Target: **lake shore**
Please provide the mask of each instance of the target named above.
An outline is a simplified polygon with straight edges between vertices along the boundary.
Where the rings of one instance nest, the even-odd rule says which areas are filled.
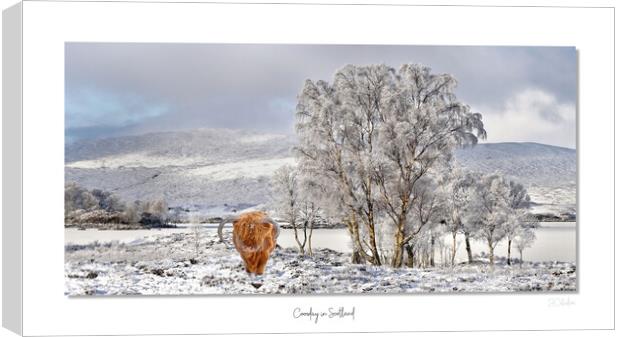
[[[231,246],[221,243],[213,231],[205,231],[198,234],[186,232],[164,234],[126,242],[95,242],[84,244],[66,244],[65,249],[65,294],[70,296],[93,295],[176,295],[205,294],[329,294],[467,292],[576,291],[576,264],[571,262],[525,262],[521,265],[506,266],[504,259],[498,259],[497,265],[491,271],[485,259],[481,258],[473,264],[460,264],[452,268],[393,268],[382,266],[359,265],[351,264],[348,254],[328,249],[315,249],[314,257],[300,256],[294,248],[284,248],[275,250],[268,264],[262,287],[255,290],[244,270],[239,255]]]
[[[577,257],[576,250],[576,223],[557,222],[555,223],[540,223],[540,227],[535,230],[537,238],[532,247],[528,248],[524,253],[525,260],[538,262],[553,261],[575,262]],[[149,237],[164,236],[176,233],[215,232],[218,224],[199,224],[198,226],[190,225],[185,227],[127,230],[108,230],[65,228],[65,243],[82,245],[95,242],[99,243],[117,241],[123,243],[129,243],[142,240]],[[312,237],[312,245],[315,249],[326,248],[347,254],[351,252],[351,242],[349,232],[345,229],[314,229]],[[298,248],[293,230],[283,228],[278,239],[278,244],[284,248]],[[442,261],[447,258],[445,250],[452,245],[452,239],[450,235],[446,235],[437,242],[436,258]],[[463,234],[458,234],[457,239],[457,252],[456,263],[467,261]],[[486,243],[480,240],[475,240],[471,242],[473,254],[479,254],[488,250]],[[502,240],[495,249],[495,254],[499,256],[507,254],[507,240]],[[513,248],[513,257],[517,257],[518,252]],[[224,229],[225,233],[230,231],[229,225]]]

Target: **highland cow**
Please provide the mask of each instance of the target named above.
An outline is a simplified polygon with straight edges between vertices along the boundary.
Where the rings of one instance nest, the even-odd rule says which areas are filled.
[[[252,279],[263,274],[270,255],[276,246],[276,241],[280,231],[278,223],[268,217],[266,213],[261,211],[254,211],[241,214],[231,219],[227,218],[223,219],[219,225],[218,230],[218,234],[220,241],[224,242],[222,231],[225,224],[229,222],[233,223],[233,242],[236,249],[241,256],[245,266],[245,269]],[[257,288],[263,283],[255,282],[251,284]]]

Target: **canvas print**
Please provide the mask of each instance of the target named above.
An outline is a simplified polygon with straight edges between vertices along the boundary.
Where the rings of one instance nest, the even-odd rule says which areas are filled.
[[[577,292],[577,50],[572,47],[253,44],[165,43],[76,43],[65,44],[65,193],[64,206],[65,296],[118,295],[468,293]]]

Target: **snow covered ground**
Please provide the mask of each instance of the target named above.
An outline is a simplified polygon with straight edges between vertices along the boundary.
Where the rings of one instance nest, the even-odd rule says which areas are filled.
[[[287,165],[295,165],[295,160],[292,156],[285,158],[270,159],[258,160],[250,160],[239,162],[228,163],[204,166],[193,169],[187,171],[186,174],[196,176],[200,176],[213,181],[219,181],[244,178],[258,178],[264,176],[270,177],[278,168]]]
[[[174,233],[149,237],[127,243],[121,242],[92,243],[80,245],[70,244],[65,245],[65,294],[70,296],[95,295],[251,294],[276,294],[376,293],[481,292],[556,291],[576,291],[576,263],[560,262],[525,262],[521,268],[517,264],[509,268],[501,258],[492,272],[482,259],[471,265],[462,264],[453,268],[434,268],[422,269],[379,267],[349,264],[349,255],[327,249],[315,250],[314,257],[302,257],[292,248],[276,249],[268,264],[262,288],[255,289],[251,284],[243,268],[241,260],[235,249],[217,241],[217,235],[211,231],[200,231],[197,237],[195,233]]]

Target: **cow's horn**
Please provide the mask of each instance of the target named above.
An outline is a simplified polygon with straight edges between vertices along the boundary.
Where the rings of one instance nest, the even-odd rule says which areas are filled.
[[[220,241],[220,242],[224,242],[223,235],[222,233],[224,225],[229,222],[233,223],[236,219],[236,217],[234,216],[229,216],[223,218],[220,223],[217,230]]]
[[[266,217],[264,220],[264,221],[272,224],[276,229],[276,239],[279,236],[280,232],[280,227],[278,223],[276,221],[269,217]]]

